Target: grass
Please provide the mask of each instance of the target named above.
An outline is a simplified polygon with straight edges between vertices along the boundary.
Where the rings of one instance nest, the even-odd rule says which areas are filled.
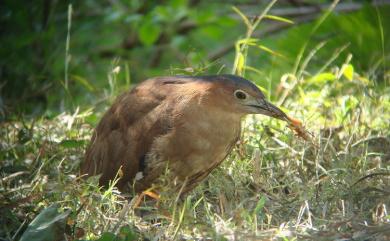
[[[104,232],[115,234],[125,226],[142,240],[170,239],[185,240],[260,240],[264,239],[287,240],[317,239],[328,240],[344,237],[377,238],[389,237],[390,217],[387,211],[390,204],[390,101],[390,88],[378,89],[355,72],[351,82],[334,67],[332,80],[319,81],[321,73],[303,78],[285,98],[284,106],[292,116],[302,119],[307,127],[315,136],[316,145],[304,142],[293,134],[283,123],[265,117],[251,116],[246,119],[242,139],[228,159],[210,175],[208,179],[182,200],[166,190],[161,191],[161,199],[158,203],[146,197],[139,208],[133,208],[137,196],[119,193],[114,186],[106,190],[98,187],[96,178],[85,180],[78,176],[78,169],[93,126],[88,123],[94,116],[93,111],[65,113],[55,117],[2,123],[1,130],[1,207],[1,235],[6,241],[19,236],[30,221],[44,208],[54,203],[73,211],[68,220],[68,235],[72,238],[96,239]]]
[[[341,47],[323,67],[316,71],[309,71],[308,67],[317,50],[313,50],[304,56],[304,49],[298,62],[296,74],[286,73],[274,96],[276,101],[292,116],[301,119],[314,136],[314,143],[308,143],[295,136],[282,122],[259,116],[250,116],[244,121],[243,136],[228,159],[191,193],[182,199],[168,190],[161,190],[159,202],[144,196],[138,209],[134,205],[139,199],[139,195],[120,193],[112,184],[107,190],[97,186],[97,178],[82,179],[78,173],[86,145],[90,138],[94,126],[102,113],[86,107],[52,117],[25,120],[21,117],[15,120],[1,123],[0,148],[1,167],[0,196],[0,237],[4,240],[18,240],[29,223],[41,212],[55,202],[64,210],[72,210],[66,221],[65,232],[69,240],[85,239],[116,240],[329,240],[385,240],[390,239],[390,151],[390,89],[379,75],[366,76],[355,70],[350,56],[341,67],[332,63],[345,48]],[[237,50],[237,56],[244,59],[236,63],[235,69],[247,70],[246,60],[252,41],[249,33],[246,40]],[[115,94],[115,75],[120,69],[114,67],[109,74],[111,95]]]

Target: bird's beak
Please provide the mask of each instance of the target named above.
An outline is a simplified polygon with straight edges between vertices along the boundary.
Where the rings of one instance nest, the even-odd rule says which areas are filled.
[[[282,120],[287,120],[288,118],[288,116],[280,109],[271,103],[264,99],[258,99],[255,103],[248,105],[251,107],[255,114],[261,114],[265,115]]]

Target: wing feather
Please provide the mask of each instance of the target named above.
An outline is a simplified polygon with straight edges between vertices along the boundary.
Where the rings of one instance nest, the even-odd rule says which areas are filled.
[[[92,175],[102,174],[100,181],[100,185],[107,185],[116,175],[119,169],[122,168],[123,176],[118,184],[119,188],[123,187],[126,183],[132,180],[138,172],[145,168],[142,164],[142,161],[150,150],[151,145],[156,137],[166,134],[170,129],[173,108],[165,102],[176,90],[175,84],[183,84],[188,82],[188,80],[181,81],[179,77],[172,77],[168,78],[161,78],[151,79],[143,82],[131,90],[118,97],[114,103],[104,115],[95,130],[90,143],[86,151],[85,160],[81,167],[81,173]]]

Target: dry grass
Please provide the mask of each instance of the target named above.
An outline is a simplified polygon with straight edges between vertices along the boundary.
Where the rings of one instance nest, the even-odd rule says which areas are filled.
[[[86,239],[93,240],[105,233],[118,235],[116,240],[132,240],[123,238],[126,233],[143,240],[390,240],[390,136],[390,88],[385,70],[382,77],[360,75],[353,70],[350,56],[342,66],[332,66],[333,62],[344,48],[340,48],[328,62],[316,73],[310,73],[306,68],[321,46],[320,44],[306,55],[304,47],[296,63],[295,71],[282,77],[274,102],[283,107],[289,115],[302,120],[304,124],[314,135],[312,144],[294,136],[284,122],[272,120],[266,117],[250,116],[245,121],[242,139],[228,159],[191,193],[182,198],[168,190],[159,190],[161,197],[158,202],[144,196],[139,207],[134,207],[140,196],[134,194],[124,194],[117,191],[113,184],[108,190],[98,187],[96,177],[85,180],[78,175],[79,166],[83,158],[84,150],[92,132],[91,120],[98,119],[99,114],[89,109],[83,112],[65,113],[55,117],[24,121],[20,119],[1,124],[0,135],[1,180],[0,185],[0,236],[4,240],[18,239],[32,219],[46,207],[57,202],[62,208],[72,210],[68,218],[66,233],[69,240]],[[261,20],[252,25],[247,21],[248,33],[245,39],[241,39],[236,50],[235,72],[244,74],[245,70],[254,70],[246,65],[249,48],[258,41],[250,38],[252,33]],[[112,71],[111,81],[117,72]],[[110,81],[112,93],[115,88]]]
[[[227,160],[193,191],[183,198],[167,190],[160,190],[161,198],[158,202],[147,197],[142,198],[140,207],[134,208],[139,195],[119,193],[113,185],[107,189],[98,188],[96,177],[85,180],[78,175],[80,163],[83,159],[84,150],[92,132],[91,122],[101,114],[90,110],[67,113],[51,118],[42,117],[34,120],[20,118],[0,125],[0,240],[18,240],[29,223],[45,208],[54,203],[72,211],[67,220],[66,234],[69,240],[86,239],[93,240],[108,232],[117,235],[119,240],[124,240],[122,232],[132,233],[141,240],[390,240],[390,131],[390,102],[389,71],[385,69],[379,75],[365,76],[351,71],[350,56],[342,66],[332,66],[334,61],[345,48],[340,48],[328,62],[316,73],[310,73],[307,69],[311,60],[324,43],[307,53],[306,48],[309,38],[300,53],[293,72],[282,77],[275,99],[290,115],[302,120],[305,125],[314,135],[314,143],[305,142],[294,135],[284,123],[263,117],[250,116],[245,121],[243,137]],[[246,65],[250,46],[262,47],[257,40],[250,37],[262,18],[252,23],[236,8],[248,29],[245,39],[237,40],[234,72],[245,75],[245,71],[258,71],[252,67]],[[117,70],[114,65],[109,75],[111,96],[115,91]],[[335,1],[313,29],[313,34],[339,1]],[[386,57],[383,53],[383,64]],[[275,1],[271,1],[269,9]]]
[[[307,128],[313,132],[315,144],[308,143],[294,136],[284,123],[262,117],[249,116],[246,121],[242,139],[228,159],[218,168],[198,187],[185,198],[180,198],[166,190],[162,190],[159,203],[145,196],[139,208],[133,208],[138,195],[130,194],[121,194],[113,186],[107,190],[98,188],[96,178],[84,180],[78,176],[78,170],[85,146],[91,135],[92,127],[87,122],[93,115],[91,111],[63,114],[51,119],[41,119],[24,123],[20,120],[1,124],[1,218],[1,236],[6,240],[19,237],[30,221],[44,208],[53,203],[59,203],[62,207],[72,209],[67,233],[71,239],[93,239],[99,237],[103,232],[118,233],[121,227],[127,226],[142,240],[315,240],[383,240],[390,239],[390,217],[388,211],[390,204],[390,88],[378,88],[358,81],[358,74],[355,81],[349,81],[342,77],[337,81],[316,86],[306,78],[295,85],[304,91],[304,95],[298,91],[290,91],[283,105],[291,115],[303,120]]]

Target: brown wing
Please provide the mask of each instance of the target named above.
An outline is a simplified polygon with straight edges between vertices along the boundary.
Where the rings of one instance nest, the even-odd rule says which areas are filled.
[[[81,168],[81,173],[92,175],[101,174],[100,185],[107,185],[109,181],[113,179],[117,173],[118,169],[122,167],[123,176],[118,184],[118,188],[122,188],[128,181],[132,185],[132,180],[138,171],[142,171],[145,167],[145,157],[149,150],[155,138],[166,133],[170,130],[170,124],[172,120],[172,112],[174,107],[167,101],[176,89],[175,85],[187,83],[188,80],[180,81],[182,79],[175,77],[169,78],[158,78],[145,81],[130,91],[119,96],[115,102],[105,114],[95,130],[90,143],[86,151],[85,160]]]

